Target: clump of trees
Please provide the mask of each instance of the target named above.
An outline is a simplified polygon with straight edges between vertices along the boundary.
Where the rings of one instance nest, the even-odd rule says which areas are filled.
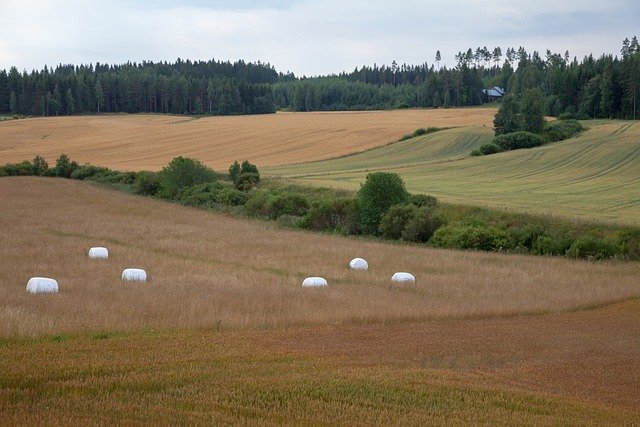
[[[542,91],[536,88],[527,90],[519,100],[516,95],[510,94],[505,97],[494,118],[494,124],[495,138],[490,142],[472,151],[471,156],[477,156],[488,155],[517,149],[538,147],[550,142],[555,142],[567,139],[579,133],[583,128],[579,121],[572,119],[564,120],[560,119],[553,122],[546,122],[544,118],[544,97]]]

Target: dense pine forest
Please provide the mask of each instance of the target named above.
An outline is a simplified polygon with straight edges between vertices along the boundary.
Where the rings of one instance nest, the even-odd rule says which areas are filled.
[[[516,96],[531,88],[538,88],[544,93],[546,114],[554,116],[565,115],[580,118],[637,118],[640,89],[640,45],[636,36],[623,41],[620,56],[606,55],[596,59],[592,56],[571,59],[569,54],[528,52],[523,48],[507,48],[504,54],[499,46],[490,51],[486,47],[457,52],[455,67],[440,66],[441,52],[436,52],[432,65],[379,65],[367,66],[337,75],[306,78],[276,71],[270,64],[259,63],[178,60],[174,63],[129,63],[121,65],[62,65],[37,71],[19,73],[16,67],[0,71],[0,114],[43,116],[124,112],[131,113],[163,113],[201,115],[260,114],[275,112],[279,109],[298,111],[360,110],[406,108],[442,108],[479,105],[490,101],[482,89],[497,86]]]

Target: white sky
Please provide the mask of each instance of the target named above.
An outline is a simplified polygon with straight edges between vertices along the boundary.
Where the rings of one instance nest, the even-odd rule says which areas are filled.
[[[442,51],[442,64],[455,65],[453,57],[459,51],[486,45],[489,49],[525,46],[528,52],[538,50],[544,58],[546,48],[558,53],[569,52],[580,59],[591,52],[597,57],[604,53],[618,55],[624,38],[640,34],[640,0],[450,0],[371,0],[240,0],[236,1],[172,0],[141,1],[127,0],[0,0],[0,70],[16,66],[21,70],[43,69],[44,65],[139,62],[145,60],[174,62],[177,58],[197,60],[237,60],[269,62],[282,72],[291,71],[298,75],[320,75],[350,71],[363,65],[388,65],[393,61],[414,65],[433,62],[436,50]]]

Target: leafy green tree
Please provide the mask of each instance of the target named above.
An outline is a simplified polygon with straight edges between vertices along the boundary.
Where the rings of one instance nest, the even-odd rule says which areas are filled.
[[[398,174],[387,172],[375,172],[367,175],[366,179],[359,191],[357,199],[360,232],[367,234],[377,234],[381,217],[391,206],[399,204],[406,204],[410,202],[410,196],[405,187],[403,180]]]
[[[402,238],[402,233],[408,222],[414,218],[419,208],[412,204],[406,204],[402,205],[397,205],[391,206],[381,218],[378,229],[381,236],[389,239],[396,240]]]
[[[48,172],[49,168],[49,166],[44,157],[38,155],[32,160],[33,165],[33,169],[34,175],[40,176],[44,176]]]
[[[514,95],[510,94],[503,98],[501,105],[494,118],[494,127],[495,135],[497,136],[518,131],[520,129],[519,110],[519,105]]]
[[[240,170],[241,173],[254,173],[259,174],[259,171],[256,165],[251,163],[247,160],[244,160],[241,165]]]
[[[160,173],[160,188],[159,195],[166,198],[174,198],[184,189],[191,186],[215,181],[218,175],[211,169],[196,159],[186,158],[180,156],[173,159]]]
[[[53,169],[53,174],[58,177],[70,178],[72,173],[79,167],[78,163],[70,160],[69,156],[63,153],[57,158],[56,163]]]
[[[525,90],[520,103],[519,108],[520,114],[519,118],[520,126],[520,130],[537,134],[541,133],[544,128],[544,97],[542,91],[537,88]]]

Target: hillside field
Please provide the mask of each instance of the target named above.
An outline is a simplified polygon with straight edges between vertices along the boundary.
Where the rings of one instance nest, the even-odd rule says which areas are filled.
[[[248,160],[260,166],[298,163],[336,157],[377,147],[394,141],[420,127],[434,126],[443,127],[481,125],[491,127],[495,109],[467,109],[308,113],[281,113],[258,116],[206,117],[200,118],[160,115],[113,115],[37,118],[5,121],[0,123],[0,164],[31,159],[40,154],[52,163],[62,152],[81,163],[89,163],[119,170],[159,170],[177,156],[194,157],[217,170],[225,170],[236,160]]]
[[[639,263],[585,261],[488,253],[449,251],[280,229],[272,223],[245,220],[109,190],[89,183],[51,178],[1,177],[3,201],[0,280],[0,423],[59,424],[127,422],[295,424],[396,422],[403,424],[458,422],[561,424],[639,423],[640,413],[637,385],[640,374]],[[60,282],[59,295],[32,295],[25,292],[26,281],[33,276],[52,276]],[[149,283],[123,283],[119,276],[125,267],[143,267],[149,274]],[[330,285],[324,289],[302,289],[302,278],[313,275],[326,276]],[[413,272],[418,282],[413,285],[391,284],[390,275],[401,270]],[[108,246],[111,258],[94,262],[85,256],[89,246]],[[347,262],[356,255],[368,259],[371,269],[367,272],[350,272]]]
[[[469,157],[470,151],[491,140],[492,132],[490,128],[480,126],[447,130],[411,139],[351,156],[301,165],[282,166],[268,169],[269,174],[293,179],[301,183],[357,190],[369,172],[379,170],[396,172],[402,176],[411,192],[431,194],[446,202],[485,206],[531,213],[538,213],[590,221],[640,225],[640,122],[603,120],[584,123],[589,129],[568,140],[532,149],[518,150],[480,157]]]

